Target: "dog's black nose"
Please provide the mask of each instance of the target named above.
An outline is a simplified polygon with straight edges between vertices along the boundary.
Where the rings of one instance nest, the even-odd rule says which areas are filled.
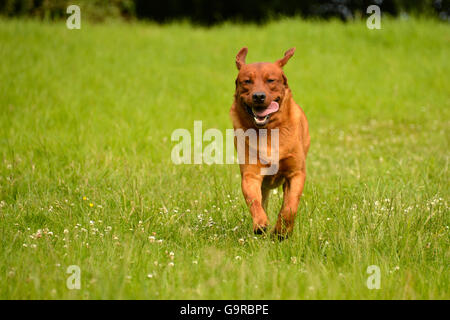
[[[252,97],[253,101],[253,102],[258,103],[263,103],[265,101],[266,97],[265,93],[263,92],[257,92],[255,93],[254,93]]]

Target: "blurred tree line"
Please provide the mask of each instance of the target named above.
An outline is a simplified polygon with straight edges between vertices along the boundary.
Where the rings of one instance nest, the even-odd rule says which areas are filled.
[[[276,18],[280,16],[294,16],[327,18],[336,17],[346,21],[366,15],[366,8],[373,3],[380,6],[382,13],[395,16],[408,14],[431,15],[436,15],[443,20],[450,21],[449,5],[450,0],[222,0],[218,1],[208,0],[166,0],[162,1],[140,0],[0,0],[0,14],[4,16],[33,16],[45,19],[59,19],[67,16],[66,9],[70,4],[76,4],[80,6],[83,19],[88,19],[92,21],[102,21],[109,18],[140,19],[147,19],[159,22],[165,22],[180,19],[187,19],[195,23],[206,25],[210,25],[224,21],[251,22],[262,23],[271,18]]]

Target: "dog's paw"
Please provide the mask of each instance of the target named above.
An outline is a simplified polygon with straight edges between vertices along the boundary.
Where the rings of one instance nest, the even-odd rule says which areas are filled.
[[[282,233],[272,232],[272,236],[278,240],[279,241],[283,241],[289,238],[290,234],[288,233]]]
[[[292,230],[286,230],[284,227],[283,230],[281,230],[276,227],[272,230],[271,234],[272,236],[273,237],[280,241],[284,241],[284,240],[288,239],[292,232]]]
[[[258,227],[254,227],[253,230],[254,234],[260,235],[262,234],[266,234],[267,230],[267,226],[256,226]]]

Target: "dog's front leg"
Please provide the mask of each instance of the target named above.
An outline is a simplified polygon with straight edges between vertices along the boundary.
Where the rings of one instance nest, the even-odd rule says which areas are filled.
[[[286,179],[286,180],[283,186],[284,195],[283,204],[277,220],[277,222],[273,232],[281,238],[285,238],[292,232],[294,225],[295,219],[297,212],[300,199],[303,189],[305,181],[306,176],[304,172],[299,172],[294,175]]]
[[[262,205],[262,194],[261,189],[263,177],[252,173],[244,173],[242,177],[242,189],[245,200],[249,208],[253,221],[253,231],[256,233],[261,233],[265,231],[267,227],[268,223],[268,219]]]

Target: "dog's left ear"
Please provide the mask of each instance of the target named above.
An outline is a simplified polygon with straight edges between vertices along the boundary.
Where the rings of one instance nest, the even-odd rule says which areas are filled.
[[[245,59],[248,52],[248,48],[247,47],[243,47],[238,53],[236,57],[236,65],[238,70],[240,70],[243,65],[245,65]]]
[[[295,47],[286,51],[283,58],[276,61],[276,65],[277,64],[281,67],[283,67],[294,54],[295,50]]]

